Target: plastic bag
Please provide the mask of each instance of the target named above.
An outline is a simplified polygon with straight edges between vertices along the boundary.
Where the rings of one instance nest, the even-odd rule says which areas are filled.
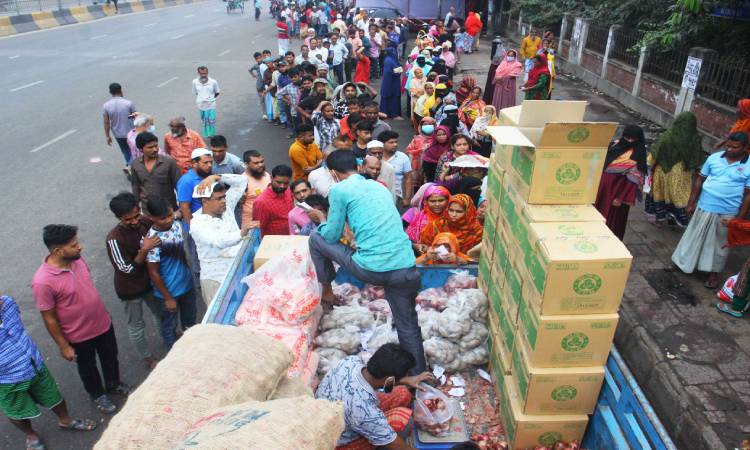
[[[356,303],[351,305],[341,306],[334,306],[332,310],[322,317],[319,327],[321,331],[325,331],[338,328],[342,328],[348,325],[354,326],[362,330],[368,329],[372,327],[374,323],[373,316],[369,309]]]
[[[348,356],[346,353],[336,348],[320,348],[315,351],[319,354],[319,361],[317,369],[317,373],[322,377],[341,360]]]
[[[479,289],[460,289],[453,292],[448,298],[447,303],[447,307],[452,307],[468,311],[472,319],[477,321],[486,322],[488,304],[488,300],[484,293]]]
[[[332,286],[333,293],[339,305],[347,305],[352,303],[352,300],[361,296],[359,288],[352,284],[348,283],[344,283],[338,284],[333,281]]]
[[[717,298],[725,302],[732,302],[734,294],[734,287],[738,278],[739,274],[735,274],[737,275],[732,276],[727,279],[722,287],[716,294]]]
[[[431,365],[440,365],[446,368],[446,371],[449,367],[453,368],[456,364],[455,361],[458,356],[460,351],[457,345],[445,339],[438,337],[433,337],[424,341],[423,345],[428,361]]]
[[[372,334],[367,342],[367,351],[374,353],[385,344],[390,343],[398,344],[399,342],[397,333],[393,328],[391,321],[389,319],[385,324],[375,327]]]
[[[367,308],[371,311],[374,316],[376,322],[380,323],[384,323],[392,318],[392,314],[389,303],[386,299],[379,299],[371,301],[367,304]]]
[[[437,330],[442,337],[453,340],[457,340],[467,333],[468,333],[471,328],[472,321],[468,310],[449,307],[440,313],[437,324]]]
[[[420,327],[423,340],[427,340],[433,337],[438,337],[439,335],[437,328],[437,321],[440,315],[440,314],[437,310],[424,308],[418,311],[418,322]]]
[[[382,299],[386,297],[385,293],[385,289],[383,286],[379,286],[368,284],[364,285],[363,293],[364,297],[370,300]]]
[[[489,331],[486,325],[472,320],[469,332],[462,336],[458,341],[459,348],[463,351],[468,351],[485,344],[489,335]]]
[[[454,413],[452,405],[448,397],[440,391],[423,383],[420,386],[426,390],[417,390],[414,405],[414,410],[413,417],[415,422],[422,429],[433,435],[438,436],[446,434],[450,429],[450,423]]]
[[[250,322],[263,323],[267,316],[260,305],[268,305],[272,310],[269,315],[275,316],[290,324],[299,324],[309,317],[320,303],[321,293],[320,288],[307,244],[303,242],[292,248],[272,258],[256,271],[242,280],[249,287],[248,292],[235,317],[237,324]]]
[[[486,345],[483,344],[468,351],[462,352],[460,356],[462,368],[466,368],[470,366],[478,366],[486,364],[489,360],[489,353]]]
[[[472,289],[477,288],[477,276],[470,275],[468,271],[456,271],[456,273],[448,278],[444,286],[445,291],[449,293],[453,292],[460,289]]]
[[[318,346],[338,349],[350,355],[358,352],[360,345],[360,331],[358,327],[348,325],[343,328],[337,328],[326,331],[315,338],[315,342]]]
[[[441,311],[447,307],[448,295],[444,289],[440,288],[429,288],[420,292],[416,298],[416,304],[420,305],[423,308],[432,308]]]

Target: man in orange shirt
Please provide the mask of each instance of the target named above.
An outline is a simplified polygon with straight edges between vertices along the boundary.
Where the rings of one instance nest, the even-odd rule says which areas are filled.
[[[303,179],[307,181],[309,173],[322,165],[323,161],[323,155],[319,148],[314,141],[314,130],[311,124],[302,124],[297,129],[297,137],[295,141],[289,148],[289,155],[293,172],[293,180]]]
[[[165,143],[164,151],[174,159],[183,174],[192,169],[192,161],[191,157],[192,151],[198,148],[206,148],[206,144],[200,134],[186,127],[184,116],[172,119],[169,123],[170,133],[166,134],[164,139]]]

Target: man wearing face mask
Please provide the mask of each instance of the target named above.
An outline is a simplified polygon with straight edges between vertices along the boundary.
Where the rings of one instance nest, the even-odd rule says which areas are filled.
[[[200,66],[197,70],[199,76],[192,81],[192,91],[196,98],[196,103],[198,107],[203,125],[203,136],[210,137],[214,135],[216,131],[216,99],[220,94],[219,86],[216,80],[208,76],[208,70],[206,66]]]
[[[206,144],[200,134],[193,130],[187,128],[185,122],[187,120],[183,117],[176,117],[169,122],[170,132],[164,136],[165,152],[174,159],[183,174],[189,171],[192,167],[192,160],[191,155],[194,150],[198,148],[205,148]]]
[[[370,446],[392,450],[414,449],[397,434],[405,430],[413,413],[409,408],[413,396],[407,387],[418,389],[421,382],[433,379],[432,375],[425,372],[415,376],[406,376],[415,366],[415,358],[406,350],[397,344],[388,343],[379,348],[365,364],[359,356],[348,357],[338,362],[324,377],[316,393],[316,398],[343,403],[346,428],[337,441],[337,450],[360,449]]]
[[[127,143],[130,150],[131,158],[131,163],[143,154],[141,152],[137,147],[135,143],[136,137],[141,133],[147,131],[155,135],[155,126],[153,117],[147,114],[139,113],[133,121],[134,127],[127,135]],[[160,147],[159,152],[161,154],[166,154]]]
[[[415,309],[415,300],[421,285],[420,275],[415,266],[415,258],[409,238],[403,230],[401,219],[390,192],[378,182],[366,179],[357,173],[357,157],[350,151],[338,150],[331,153],[326,160],[327,167],[336,183],[329,191],[329,212],[327,217],[316,211],[309,211],[311,219],[320,220],[320,225],[316,232],[311,234],[309,244],[318,279],[323,285],[322,300],[331,303],[335,302],[331,284],[335,276],[333,261],[344,267],[360,281],[385,287],[385,294],[393,314],[393,318],[401,345],[414,357],[416,364],[410,372],[414,374],[424,371],[426,367],[421,333]],[[347,222],[351,229],[357,246],[355,250],[339,242]]]

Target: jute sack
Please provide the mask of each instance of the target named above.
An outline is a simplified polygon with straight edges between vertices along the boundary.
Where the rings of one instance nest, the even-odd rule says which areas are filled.
[[[249,402],[211,411],[185,434],[183,442],[174,449],[182,450],[235,450],[240,448],[244,450],[332,450],[344,429],[343,405],[339,403],[302,396],[293,398],[281,399],[264,402]]]
[[[98,450],[168,450],[180,442],[180,437],[199,419],[212,409],[253,400],[266,400],[286,373],[292,361],[291,352],[281,342],[253,331],[248,327],[212,325],[196,325],[189,329],[135,392],[131,394],[125,405],[113,419],[94,448]]]
[[[275,390],[271,395],[269,399],[272,400],[290,398],[302,396],[313,397],[313,392],[310,387],[306,385],[302,379],[298,377],[292,377],[284,376],[281,380]]]

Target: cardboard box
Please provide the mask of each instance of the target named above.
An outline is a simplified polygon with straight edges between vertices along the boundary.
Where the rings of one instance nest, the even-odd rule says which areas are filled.
[[[488,315],[489,319],[490,332],[489,336],[490,344],[490,368],[493,374],[494,381],[501,380],[506,375],[510,375],[512,370],[512,345],[509,349],[507,345],[507,341],[499,330],[500,328],[497,315],[491,311]]]
[[[501,109],[498,115],[501,125],[520,127],[530,127],[535,128],[542,127],[550,122],[582,122],[588,102],[584,101],[535,100],[524,100],[522,104],[512,107]]]
[[[491,274],[492,266],[494,262],[492,258],[492,246],[487,246],[488,244],[483,240],[482,250],[478,265],[478,277],[477,279],[479,287],[488,296],[488,287],[492,282],[492,276]]]
[[[512,351],[515,345],[515,341],[517,337],[517,330],[511,323],[510,318],[501,304],[499,297],[502,290],[490,288],[489,293],[490,308],[488,310],[489,323],[490,333],[496,341],[495,345],[503,347],[508,363],[503,365],[509,370]]]
[[[569,442],[575,440],[580,442],[586,429],[588,421],[588,415],[529,415],[522,413],[518,393],[514,386],[510,376],[506,376],[503,380],[496,380],[494,385],[499,401],[500,417],[506,433],[509,449],[518,450],[543,446],[551,448],[557,440],[561,440]]]
[[[543,368],[535,367],[530,363],[528,355],[529,351],[526,347],[524,340],[520,339],[516,343],[512,355],[512,369],[514,385],[518,392],[521,410],[524,414],[539,415],[568,414],[590,414],[594,411],[605,374],[604,366],[573,368]]]
[[[525,201],[532,204],[592,204],[596,197],[607,147],[613,136],[616,128],[616,123],[601,123],[579,122],[577,123],[548,123],[540,128],[524,128],[504,126],[488,127],[488,131],[496,142],[496,159],[506,171],[505,175],[517,189]]]
[[[307,245],[308,240],[307,236],[273,235],[268,235],[263,238],[255,255],[253,262],[254,270],[257,270],[271,258],[290,249],[300,245]]]
[[[535,367],[546,368],[604,366],[609,354],[619,316],[615,314],[541,316],[529,306],[528,301],[521,301],[519,312],[518,336],[513,340],[524,339],[529,351],[528,355],[530,364]]]
[[[490,158],[490,165],[487,180],[487,198],[495,212],[499,202],[502,186],[502,182],[504,178],[505,172],[501,165],[495,162],[494,158]]]
[[[622,299],[633,257],[625,246],[606,226],[604,222],[548,223],[537,222],[530,224],[530,238],[536,242],[536,252],[525,256],[524,261],[529,283],[534,286],[534,290],[527,290],[527,295],[532,302],[537,304],[542,314],[596,314],[617,312]]]

